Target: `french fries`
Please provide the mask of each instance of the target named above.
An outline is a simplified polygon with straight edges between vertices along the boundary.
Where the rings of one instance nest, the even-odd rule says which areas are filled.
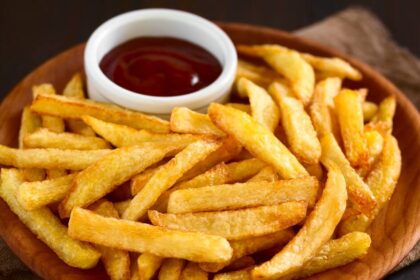
[[[277,205],[257,207],[237,210],[213,212],[185,213],[183,214],[165,214],[152,210],[148,212],[149,218],[152,224],[175,230],[198,232],[222,236],[230,240],[235,240],[268,234],[288,228],[298,223],[305,217],[307,205],[305,202],[288,202]]]
[[[142,280],[148,280],[153,278],[153,277],[159,269],[164,259],[161,257],[148,253],[143,253],[138,257],[137,262],[138,269],[140,278]]]
[[[43,116],[41,117],[42,121],[42,127],[46,128],[52,131],[57,133],[62,132],[65,130],[65,126],[64,122],[60,117],[52,116]],[[56,92],[54,88],[51,84],[42,84],[33,87],[33,95],[35,99],[40,94],[56,96]]]
[[[95,266],[101,255],[89,245],[71,238],[67,233],[67,229],[53,213],[48,208],[44,207],[30,211],[25,210],[16,199],[16,193],[19,187],[23,182],[23,178],[17,169],[6,169],[2,168],[1,174],[0,197],[6,202],[10,208],[19,218],[34,234],[51,248],[57,255],[57,256],[67,264],[74,267],[86,269]]]
[[[263,87],[267,87],[274,80],[280,82],[285,82],[279,74],[267,67],[262,65],[256,65],[246,61],[239,59],[238,62],[238,66],[236,75],[236,79],[245,78]]]
[[[161,280],[178,280],[180,276],[185,264],[185,260],[179,259],[168,258],[163,260],[163,262],[159,271],[158,279]]]
[[[226,261],[232,257],[232,249],[227,240],[223,237],[194,232],[187,232],[170,230],[142,223],[100,216],[88,210],[80,208],[75,208],[71,214],[68,233],[73,238],[97,244],[129,251],[143,253],[147,252],[158,256],[170,258],[180,258],[198,262],[221,262]],[[185,244],[191,244],[191,246],[185,246]]]
[[[99,119],[129,126],[139,129],[145,129],[159,133],[169,133],[169,124],[165,121],[156,117],[151,116],[140,113],[127,110],[114,106],[109,106],[89,100],[79,100],[71,98],[42,94],[38,94],[31,106],[31,110],[39,114],[44,115],[59,117],[67,119],[81,119],[82,116],[87,115],[92,116]]]
[[[207,280],[208,278],[208,273],[202,270],[196,263],[190,262],[185,266],[180,276],[180,280]]]
[[[292,153],[274,136],[272,132],[258,123],[245,113],[238,110],[214,103],[209,106],[209,115],[212,121],[219,127],[227,133],[233,136],[240,143],[258,158],[266,162],[276,168],[277,171],[284,179],[302,177],[309,175],[307,172]]]
[[[348,197],[361,212],[367,215],[371,215],[373,210],[376,206],[376,201],[372,192],[369,187],[351,166],[349,162],[341,150],[333,135],[331,133],[324,136],[321,140],[322,151],[321,162],[328,168],[335,166],[337,166],[343,174],[345,178],[348,192]]]
[[[40,129],[26,136],[23,139],[25,147],[32,148],[48,148],[65,149],[86,150],[109,149],[110,146],[104,139],[93,136],[85,136],[72,133],[63,132],[59,133],[52,132],[46,129]]]
[[[386,132],[390,133],[391,131],[392,133],[393,123],[393,119],[396,109],[396,100],[394,96],[390,96],[386,98],[379,104],[379,105],[378,109],[376,113],[372,118],[371,122],[374,123],[383,122],[386,128]]]
[[[363,118],[365,123],[371,120],[376,114],[378,110],[378,106],[374,103],[372,102],[366,101],[362,103],[363,114]]]
[[[316,255],[319,249],[332,235],[345,210],[347,197],[346,184],[344,177],[338,169],[334,168],[330,168],[328,174],[328,178],[321,197],[318,201],[315,207],[306,220],[303,226],[292,240],[278,253],[270,260],[254,268],[251,273],[255,279],[262,279],[279,277],[284,276],[297,270],[306,262]]]
[[[278,125],[280,118],[280,113],[278,108],[274,102],[265,89],[260,87],[249,80],[245,78],[238,79],[237,85],[238,91],[241,96],[246,96],[250,99],[252,117],[259,123],[267,128],[271,131],[274,131]]]
[[[273,205],[291,201],[303,201],[307,202],[310,208],[314,205],[319,185],[317,179],[313,177],[306,177],[304,178],[294,179],[271,182],[256,182],[240,183],[229,185],[221,185],[179,190],[176,191],[171,194],[168,203],[168,213],[182,213],[211,211],[230,210],[251,207]]]
[[[262,181],[273,182],[279,179],[278,176],[277,172],[270,166],[266,166],[266,167],[262,169],[254,176],[247,181],[250,182],[257,182]]]
[[[149,166],[161,160],[171,149],[162,149],[150,147],[134,146],[130,147],[125,147],[114,150],[101,160],[82,171],[77,175],[72,185],[70,192],[64,200],[60,203],[59,210],[61,218],[69,217],[72,209],[77,206],[86,206],[94,202],[113,190],[114,188]]]

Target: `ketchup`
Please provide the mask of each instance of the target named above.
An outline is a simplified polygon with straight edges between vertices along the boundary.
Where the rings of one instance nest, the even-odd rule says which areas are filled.
[[[191,93],[207,86],[217,79],[222,70],[221,64],[214,56],[204,49],[187,41],[168,37],[140,37],[124,43],[116,47],[104,56],[100,63],[100,68],[107,77],[120,86],[128,90],[146,95],[159,96],[176,96]]]

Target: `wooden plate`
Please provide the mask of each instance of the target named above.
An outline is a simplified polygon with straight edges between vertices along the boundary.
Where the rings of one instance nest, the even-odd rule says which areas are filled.
[[[363,63],[350,58],[335,51],[281,31],[249,25],[221,23],[221,27],[231,36],[235,43],[259,44],[264,43],[279,43],[298,50],[320,55],[341,57],[349,61],[361,71],[364,77],[363,81],[354,85],[369,88],[369,100],[378,101],[389,95],[396,95],[398,104],[395,122],[394,134],[398,139],[402,154],[403,162],[400,180],[393,196],[387,207],[383,210],[372,225],[370,231],[373,241],[368,255],[361,260],[339,268],[316,275],[313,279],[379,279],[388,273],[410,250],[420,238],[420,229],[417,225],[420,220],[420,165],[418,160],[420,156],[420,116],[417,110],[397,88],[382,76]],[[31,101],[31,88],[34,84],[46,82],[53,83],[60,92],[65,84],[74,72],[83,70],[83,56],[84,44],[75,47],[51,59],[31,73],[13,89],[0,106],[0,143],[9,146],[16,146],[22,108]],[[85,271],[69,267],[65,264],[45,245],[34,236],[18,219],[10,210],[4,201],[0,199],[0,235],[24,263],[44,279],[108,279],[100,265],[93,269]]]

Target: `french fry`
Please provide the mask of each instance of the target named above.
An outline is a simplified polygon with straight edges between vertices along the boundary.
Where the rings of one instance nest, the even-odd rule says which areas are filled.
[[[160,280],[178,280],[185,264],[185,260],[179,259],[169,258],[164,260],[159,271],[158,278]]]
[[[143,188],[131,201],[123,215],[123,219],[136,220],[144,216],[149,208],[153,206],[161,194],[173,186],[178,179],[196,164],[204,159],[211,153],[220,147],[220,142],[207,140],[202,140],[193,143],[188,146],[182,151],[179,153],[172,159],[159,169]]]
[[[265,66],[261,65],[256,65],[246,61],[239,59],[238,61],[238,65],[237,69],[236,78],[238,80],[243,77],[263,87],[266,87],[275,80],[279,82],[285,82],[281,76],[277,73],[271,69]]]
[[[189,109],[185,107],[177,107],[172,110],[170,121],[170,127],[172,131],[180,133],[203,134],[209,135],[213,135],[224,138],[225,134],[213,124],[207,115],[196,112]]]
[[[240,110],[249,114],[251,114],[251,106],[249,104],[235,103],[226,103],[225,105],[229,107],[230,107]]]
[[[62,177],[67,175],[67,171],[64,169],[49,169],[47,170],[46,171],[48,180],[49,179],[53,179]]]
[[[116,187],[129,179],[135,174],[140,172],[149,166],[161,160],[167,153],[171,152],[171,149],[163,149],[146,146],[131,146],[117,149],[113,151],[102,159],[79,173],[76,177],[72,185],[70,192],[60,204],[59,211],[61,217],[69,217],[72,209],[77,206],[86,206],[94,202],[112,191]]]
[[[182,280],[207,280],[208,278],[208,273],[202,270],[198,265],[198,264],[191,262],[189,262],[185,267],[182,272],[179,279]]]
[[[274,205],[291,201],[303,201],[307,202],[310,208],[314,205],[319,185],[318,180],[314,177],[305,177],[296,179],[284,180],[272,182],[256,182],[238,183],[230,185],[221,185],[179,190],[176,191],[171,194],[168,203],[168,213],[181,213],[229,210],[251,207]]]
[[[355,91],[344,89],[335,97],[335,108],[340,126],[343,141],[346,155],[352,166],[357,167],[362,167],[366,165],[368,160],[368,153],[366,139],[364,135],[364,127],[362,105],[359,94]]]
[[[262,169],[254,176],[247,181],[248,182],[258,182],[262,181],[273,182],[279,180],[277,172],[270,166],[267,166]]]
[[[148,213],[150,221],[155,225],[167,228],[185,231],[200,232],[222,236],[230,240],[237,240],[271,233],[285,229],[299,223],[306,215],[306,202],[287,202],[278,205],[257,207],[245,209],[215,212],[186,213],[182,214],[163,214],[151,209]]]
[[[384,144],[384,138],[381,134],[381,133],[375,130],[371,130],[369,131],[365,131],[365,137],[367,142],[368,152],[369,157],[368,160],[369,166],[373,164],[379,156],[381,154]]]
[[[215,124],[227,133],[231,135],[249,151],[257,157],[275,168],[283,178],[295,178],[309,175],[305,169],[291,152],[275,137],[273,133],[254,120],[248,115],[238,110],[214,103],[209,106],[209,116]]]
[[[77,134],[64,132],[58,133],[52,132],[47,129],[40,129],[35,132],[25,136],[24,139],[25,146],[29,148],[49,148],[66,149],[85,150],[106,149],[110,148],[109,143],[102,139],[94,136],[85,136]]]
[[[302,58],[312,66],[316,70],[327,76],[345,78],[358,81],[362,79],[362,74],[358,70],[354,68],[347,62],[339,58],[335,57],[331,58],[315,56],[307,53],[301,53]]]
[[[214,276],[213,280],[252,280],[251,275],[251,271],[253,267],[248,267],[250,268],[245,268],[240,270],[222,273],[219,273]]]
[[[27,210],[33,210],[62,200],[66,196],[70,189],[72,180],[75,178],[76,174],[71,174],[69,175],[53,179],[43,181],[31,182],[25,182],[19,186],[17,193],[17,199],[22,207]]]
[[[344,265],[364,256],[367,252],[371,243],[371,239],[368,234],[360,232],[352,232],[338,239],[328,241],[318,252],[315,257],[314,257],[306,263],[303,266],[300,270],[289,275],[283,278],[279,278],[279,280],[286,280],[299,279],[305,277],[330,269]]]
[[[348,194],[350,201],[353,202],[357,209],[368,216],[372,214],[372,212],[376,205],[376,201],[372,192],[369,187],[351,166],[349,162],[341,150],[337,142],[332,134],[326,134],[321,140],[322,152],[321,161],[325,167],[330,167],[337,166],[344,175],[346,182]]]
[[[337,140],[341,139],[340,134],[339,127],[337,121],[335,112],[332,110],[334,107],[334,98],[339,92],[341,87],[342,81],[340,78],[328,78],[321,81],[316,84],[312,103],[310,107],[310,115],[314,126],[317,132],[318,137],[322,137],[329,133],[333,133]]]
[[[144,130],[138,130],[128,126],[103,121],[90,116],[83,116],[82,119],[88,125],[98,134],[115,146],[120,147],[138,145],[145,142],[152,142],[165,143],[177,145],[183,144],[186,146],[191,143],[206,137],[188,134],[172,134],[174,133],[167,134],[155,133]]]
[[[276,45],[265,45],[247,46],[241,45],[236,47],[239,53],[250,54],[263,58],[267,64],[268,64],[276,71],[285,77],[289,81],[294,94],[305,106],[309,104],[311,100],[315,83],[315,74],[312,66],[305,61],[298,52]]]
[[[99,245],[94,247],[101,253],[101,259],[104,265],[105,269],[111,280],[128,280],[130,277],[130,257],[128,252],[126,251]],[[112,203],[104,199],[102,199],[90,206],[90,209],[96,213],[105,217],[109,217],[118,218],[119,216],[117,211],[114,207]]]
[[[141,280],[140,277],[138,268],[137,261],[139,254],[134,253],[130,253],[130,280]]]
[[[310,214],[302,227],[293,239],[278,253],[270,260],[258,266],[252,270],[252,276],[256,279],[260,279],[280,277],[288,274],[297,270],[306,262],[315,256],[321,246],[330,239],[346,208],[347,195],[345,179],[339,170],[335,168],[330,168],[328,174],[328,178],[321,197],[318,201],[314,209]]]
[[[255,265],[255,261],[253,257],[249,256],[244,256],[234,261],[225,268],[228,270],[238,270],[242,269]]]
[[[238,79],[237,85],[238,91],[241,96],[248,97],[250,101],[252,117],[259,123],[267,128],[271,131],[274,131],[278,125],[280,120],[280,113],[279,109],[265,89],[260,87],[249,80],[245,78]]]
[[[377,112],[373,117],[371,121],[373,123],[383,122],[386,126],[386,130],[389,134],[390,133],[392,132],[393,124],[393,118],[395,114],[396,108],[396,101],[395,96],[390,96],[386,98],[379,104],[379,106]]]
[[[269,90],[279,106],[281,114],[281,122],[287,137],[290,148],[294,155],[303,162],[309,164],[317,164],[321,155],[321,147],[317,135],[310,118],[303,106],[302,102],[292,97],[285,96],[277,90],[276,84],[272,84],[269,89]]]
[[[85,98],[85,94],[83,89],[83,85],[82,78],[80,73],[76,73],[66,85],[63,91],[62,96],[70,97],[83,100]],[[74,133],[80,134],[86,136],[95,136],[94,131],[80,120],[67,120],[66,123],[69,130]]]
[[[123,109],[116,106],[110,106],[89,100],[79,100],[62,96],[57,96],[42,94],[38,94],[31,106],[31,110],[40,114],[64,118],[67,119],[81,119],[82,116],[87,115],[92,116],[99,119],[129,126],[139,129],[144,129],[159,133],[169,133],[169,126],[168,122],[156,117]]]
[[[294,235],[293,230],[285,230],[277,232],[271,234],[260,236],[239,240],[233,240],[229,242],[233,250],[232,258],[229,261],[220,263],[200,263],[200,267],[204,270],[208,272],[217,272],[221,270],[228,265],[234,261],[242,257],[256,253],[256,252],[265,250],[279,245],[283,245],[290,241]]]
[[[127,199],[129,200],[119,201],[121,202],[116,202],[115,201],[114,206],[117,211],[119,215],[119,216],[123,216],[122,215],[128,206],[130,202],[131,199]]]
[[[60,117],[54,116],[41,116],[42,122],[42,127],[46,128],[52,131],[57,133],[66,131],[65,130],[65,126],[64,122]],[[51,84],[39,84],[41,85],[34,86],[33,89],[33,93],[34,99],[39,95],[43,94],[44,95],[49,96],[47,95],[55,96],[56,92],[54,88]]]
[[[372,102],[366,101],[362,103],[363,117],[365,123],[371,120],[376,114],[378,110],[378,106],[374,103]]]
[[[76,207],[72,212],[69,223],[69,235],[73,238],[93,243],[134,252],[145,253],[145,252],[168,258],[180,258],[198,262],[222,262],[231,258],[232,254],[232,249],[226,239],[219,236],[193,232],[186,232],[170,230],[142,223],[100,216],[88,210]],[[190,246],[185,246],[185,244],[190,244]]]
[[[28,169],[21,169],[24,179],[29,182],[41,181],[45,179],[46,175],[46,174],[45,170],[36,168],[32,168]]]
[[[101,255],[89,245],[71,238],[67,233],[67,229],[53,213],[46,207],[42,207],[32,211],[28,211],[21,207],[16,198],[16,193],[19,187],[24,182],[21,174],[15,169],[6,169],[2,168],[1,173],[0,197],[8,204],[10,208],[29,229],[41,240],[55,252],[60,259],[70,266],[86,269],[95,266]]]
[[[155,274],[156,274],[160,267],[164,258],[148,253],[143,253],[138,257],[137,262],[139,273],[140,279],[143,280],[147,280],[152,279]]]
[[[303,164],[308,173],[312,176],[314,176],[319,180],[321,181],[323,177],[323,172],[324,174],[322,167],[320,163],[316,163],[318,164]]]
[[[74,170],[80,170],[86,168],[100,159],[112,151],[107,149],[97,150],[90,150],[86,151],[72,150],[46,149],[29,149],[19,150],[0,145],[0,165],[13,166],[19,168],[39,168],[52,169],[56,168]]]

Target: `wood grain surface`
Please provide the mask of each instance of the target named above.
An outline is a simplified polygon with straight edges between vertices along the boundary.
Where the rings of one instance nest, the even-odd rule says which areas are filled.
[[[420,238],[420,229],[417,225],[420,220],[420,167],[418,160],[420,153],[420,115],[414,107],[402,93],[383,77],[369,67],[361,63],[327,48],[280,31],[248,25],[219,23],[236,43],[279,43],[303,51],[319,55],[334,56],[339,56],[348,60],[364,74],[363,82],[349,84],[349,86],[363,86],[369,88],[369,100],[378,101],[389,95],[395,95],[397,99],[397,110],[394,128],[394,134],[398,139],[402,154],[403,162],[400,180],[391,201],[381,212],[369,230],[371,234],[373,242],[368,254],[361,260],[342,267],[313,276],[311,279],[378,279],[384,277],[409,251]],[[79,279],[108,279],[101,266],[85,271],[69,267],[59,260],[55,254],[40,241],[21,223],[4,202],[0,199],[0,234],[5,241],[24,263],[39,275],[46,279],[74,280]],[[53,83],[60,92],[64,84],[74,72],[83,70],[82,59],[84,45],[79,45],[53,58],[35,70],[13,89],[0,106],[0,143],[9,146],[16,146],[22,108],[31,101],[31,87],[35,84],[45,82]]]

